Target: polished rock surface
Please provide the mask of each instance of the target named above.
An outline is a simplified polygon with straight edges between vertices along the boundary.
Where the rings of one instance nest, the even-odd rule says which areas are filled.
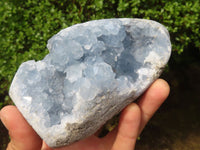
[[[86,137],[92,134],[96,131],[109,119],[114,115],[119,112],[127,105],[143,93],[154,80],[159,77],[170,56],[171,50],[171,46],[169,34],[166,28],[162,25],[154,21],[139,19],[131,19],[125,18],[123,19],[111,19],[97,20],[75,25],[62,30],[51,38],[48,42],[47,46],[49,50],[49,54],[41,61],[30,60],[21,64],[14,78],[10,88],[10,95],[13,101],[29,123],[47,144],[52,147],[57,147],[70,144]]]

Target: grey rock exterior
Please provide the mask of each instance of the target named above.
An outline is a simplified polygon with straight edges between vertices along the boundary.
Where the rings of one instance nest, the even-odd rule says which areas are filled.
[[[158,78],[169,59],[171,51],[171,46],[169,34],[166,28],[162,25],[154,21],[148,20],[123,18],[125,19],[111,19],[97,20],[75,25],[62,30],[51,38],[48,42],[47,46],[49,50],[49,54],[41,61],[30,60],[21,64],[12,82],[9,93],[13,101],[25,118],[33,128],[50,147],[58,147],[70,144],[74,142],[89,136],[96,132],[107,120],[111,118],[144,92],[154,80]]]

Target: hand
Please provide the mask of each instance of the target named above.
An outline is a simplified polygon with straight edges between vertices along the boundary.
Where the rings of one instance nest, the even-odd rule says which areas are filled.
[[[98,138],[97,136],[93,135],[87,138],[73,144],[60,148],[54,150],[133,150],[134,149],[137,138],[147,123],[156,111],[164,101],[167,97],[169,93],[169,87],[167,83],[162,79],[158,79],[153,83],[140,99],[137,104],[133,103],[128,106],[123,110],[121,114],[119,123],[118,128],[113,130],[109,134],[102,138]],[[1,110],[0,115],[1,120],[9,131],[11,139],[10,143],[8,145],[7,150],[53,150],[53,149],[47,146],[26,121],[15,106],[6,106]]]

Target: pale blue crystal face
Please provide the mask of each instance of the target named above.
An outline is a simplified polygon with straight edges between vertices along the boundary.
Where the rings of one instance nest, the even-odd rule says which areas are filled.
[[[10,95],[16,105],[27,120],[41,137],[45,140],[49,146],[56,147],[69,144],[92,134],[103,124],[114,115],[120,111],[131,102],[130,97],[135,99],[144,92],[147,87],[159,76],[163,68],[169,59],[171,51],[171,45],[168,32],[165,27],[154,21],[138,19],[128,19],[109,19],[92,21],[81,24],[78,24],[62,30],[51,38],[48,42],[47,46],[50,52],[43,60],[36,62],[32,60],[24,63],[20,66],[13,80],[10,90]]]

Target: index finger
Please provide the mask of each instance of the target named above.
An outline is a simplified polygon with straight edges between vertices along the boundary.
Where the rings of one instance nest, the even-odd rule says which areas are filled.
[[[165,80],[161,79],[157,79],[149,88],[143,95],[139,101],[138,104],[141,110],[141,114],[142,118],[141,122],[140,131],[139,133],[141,133],[141,132],[147,123],[151,118],[153,115],[158,109],[164,101],[165,101],[169,94],[170,90],[168,83]]]

